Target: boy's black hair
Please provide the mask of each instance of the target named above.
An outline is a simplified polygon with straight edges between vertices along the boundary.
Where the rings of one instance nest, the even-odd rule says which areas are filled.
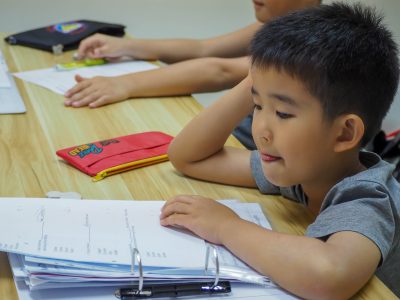
[[[361,117],[366,130],[361,143],[362,147],[379,131],[382,121],[390,107],[396,92],[399,79],[399,63],[397,46],[392,37],[391,33],[382,24],[382,17],[377,15],[374,9],[368,8],[360,4],[350,5],[339,3],[328,5],[322,5],[291,13],[276,19],[266,24],[262,28],[255,36],[251,44],[252,66],[258,68],[267,68],[272,67],[285,72],[304,83],[311,94],[321,101],[325,116],[329,121],[342,114],[353,113]]]

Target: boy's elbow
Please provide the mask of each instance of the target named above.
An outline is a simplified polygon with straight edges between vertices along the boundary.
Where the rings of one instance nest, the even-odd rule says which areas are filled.
[[[248,74],[249,67],[248,63],[244,64],[236,59],[233,61],[232,59],[230,62],[226,63],[222,66],[222,73],[221,77],[225,79],[224,80],[225,88],[230,88],[235,86],[241,82]]]
[[[351,279],[347,278],[345,270],[332,262],[327,262],[325,263],[319,263],[315,268],[313,274],[310,279],[310,284],[307,292],[306,290],[304,297],[308,299],[329,300],[348,299],[357,292],[359,288],[354,287]]]
[[[168,157],[171,163],[174,167],[175,169],[184,174],[185,174],[186,167],[189,163],[184,160],[179,150],[180,150],[174,143],[173,141],[172,141],[167,150]]]
[[[206,85],[213,90],[219,91],[233,87],[246,77],[249,68],[241,68],[239,64],[235,60],[223,58],[213,57],[203,58],[202,65],[202,69],[208,70],[209,74],[209,78],[210,82]]]

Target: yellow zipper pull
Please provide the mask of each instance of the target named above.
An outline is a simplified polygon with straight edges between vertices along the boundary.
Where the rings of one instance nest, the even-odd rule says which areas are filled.
[[[102,171],[98,173],[92,178],[92,181],[96,182],[101,180],[105,178],[108,174],[107,175],[107,171]]]

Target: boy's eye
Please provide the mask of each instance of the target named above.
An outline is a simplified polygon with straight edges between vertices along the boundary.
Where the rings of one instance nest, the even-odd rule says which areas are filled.
[[[284,119],[288,119],[293,117],[293,115],[291,114],[286,113],[278,111],[276,111],[276,114],[279,118]]]
[[[254,109],[257,110],[261,110],[262,109],[260,105],[256,104],[254,104]]]

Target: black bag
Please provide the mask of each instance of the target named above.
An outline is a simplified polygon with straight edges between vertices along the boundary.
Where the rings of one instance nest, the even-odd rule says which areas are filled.
[[[77,20],[48,26],[18,33],[5,38],[6,42],[12,45],[20,45],[39,49],[55,53],[55,54],[70,50],[77,49],[81,40],[95,33],[101,33],[114,36],[123,36],[125,27],[123,25],[100,22],[85,20]]]
[[[381,130],[373,139],[366,148],[371,151],[375,152],[381,156],[381,158],[395,165],[395,168],[393,172],[393,176],[400,182],[400,131],[394,132],[392,139],[388,139],[384,131]]]

